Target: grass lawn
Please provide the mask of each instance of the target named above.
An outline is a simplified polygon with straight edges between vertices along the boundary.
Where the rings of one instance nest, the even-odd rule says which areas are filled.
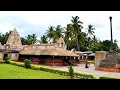
[[[27,69],[23,67],[20,67],[8,64],[0,64],[0,79],[69,79],[69,76],[65,76],[51,73],[37,70]]]

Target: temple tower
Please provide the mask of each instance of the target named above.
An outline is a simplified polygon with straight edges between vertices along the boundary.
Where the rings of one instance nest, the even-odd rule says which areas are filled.
[[[18,48],[22,47],[21,39],[20,38],[20,34],[17,32],[16,27],[14,30],[9,32],[9,36],[7,41],[6,44],[7,45],[9,45],[10,49],[20,49]]]

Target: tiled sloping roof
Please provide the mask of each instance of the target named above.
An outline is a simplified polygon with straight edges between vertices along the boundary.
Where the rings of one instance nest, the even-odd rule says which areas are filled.
[[[53,43],[49,44],[32,44],[29,46],[52,46],[56,45],[56,43]]]
[[[28,49],[25,49],[21,51],[20,54],[25,55],[45,55],[58,56],[73,56],[77,57],[80,56],[72,52],[67,50],[55,49],[30,49],[32,50]]]

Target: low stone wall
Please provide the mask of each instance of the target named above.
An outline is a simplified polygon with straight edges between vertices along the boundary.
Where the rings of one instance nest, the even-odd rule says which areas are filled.
[[[86,60],[80,60],[79,63],[81,64],[85,64],[86,62]]]
[[[113,68],[115,67],[112,68],[108,67],[110,68],[106,67],[99,67],[97,70],[110,72],[120,72],[120,68]]]
[[[45,58],[44,60],[40,60],[40,62],[43,61],[43,64],[47,65],[56,66],[60,66],[64,65],[64,63],[62,59],[54,58]],[[41,64],[42,64],[42,63],[41,62]]]
[[[8,53],[9,56],[11,60],[16,61],[18,60],[19,54],[20,53]]]
[[[32,64],[41,64],[53,66],[61,66],[65,65],[63,59],[58,57],[53,58],[51,57],[47,57],[41,58],[38,56],[27,56],[23,55],[21,56],[20,54],[19,59],[19,61],[25,62],[23,61],[27,58],[29,58],[30,59]],[[77,65],[79,63],[77,59],[70,59],[69,62],[70,62],[74,65]]]
[[[69,62],[71,62],[74,66],[78,65],[79,61],[76,59],[70,59]]]

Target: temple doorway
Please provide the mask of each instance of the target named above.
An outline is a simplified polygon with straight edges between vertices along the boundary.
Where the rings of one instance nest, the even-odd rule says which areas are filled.
[[[4,54],[3,60],[5,60],[5,57],[9,56],[7,55],[9,54]]]

